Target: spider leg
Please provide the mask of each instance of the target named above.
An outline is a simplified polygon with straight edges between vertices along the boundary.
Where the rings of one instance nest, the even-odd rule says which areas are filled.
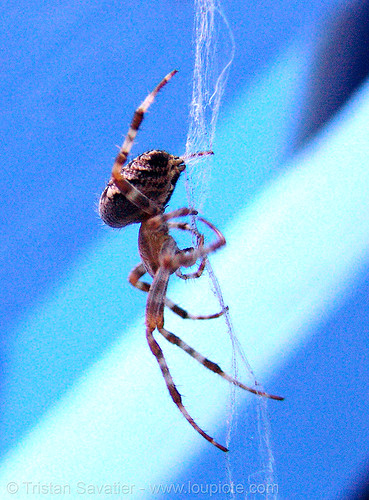
[[[188,160],[189,159],[197,158],[203,156],[215,155],[214,154],[214,152],[210,150],[206,151],[201,151],[193,153],[186,154],[181,157],[184,161]]]
[[[222,246],[225,245],[226,241],[223,235],[212,223],[201,217],[197,218],[206,225],[216,234],[217,238],[213,243],[205,247],[195,249],[191,252],[183,253],[185,252],[178,253],[172,257],[171,264],[174,271],[175,271],[180,267],[189,267],[195,264],[197,260],[213,252]],[[156,229],[158,227],[164,222],[177,217],[181,217],[189,215],[198,215],[196,210],[184,207],[165,214],[161,214],[151,218],[147,223],[152,229]]]
[[[120,179],[114,178],[114,183],[122,194],[132,203],[146,213],[147,215],[152,216],[156,215],[162,212],[161,208],[154,202],[147,197],[128,181],[122,177]]]
[[[203,258],[196,272],[191,273],[187,273],[183,274],[179,268],[175,273],[178,277],[184,280],[192,279],[196,279],[200,277],[202,275],[206,265],[206,258]]]
[[[140,290],[148,293],[150,290],[150,284],[146,282],[145,282],[140,279],[146,272],[144,265],[140,263],[134,267],[130,272],[128,278],[129,283],[136,288]]]
[[[146,335],[151,352],[153,353],[157,360],[169,392],[172,399],[182,414],[194,429],[209,442],[221,450],[227,453],[228,449],[216,441],[209,435],[202,430],[196,423],[183,405],[182,398],[175,385],[171,375],[163,353],[159,345],[153,337],[153,331],[147,327],[146,331]]]
[[[210,370],[219,375],[226,380],[234,385],[254,394],[271,399],[278,400],[282,400],[285,398],[278,396],[272,395],[262,391],[259,391],[244,384],[233,378],[226,373],[221,369],[219,365],[210,360],[206,358],[201,354],[190,346],[177,336],[162,327],[158,328],[159,332],[171,343],[179,347],[201,364]]]
[[[163,315],[164,299],[170,274],[170,271],[164,267],[160,267],[155,275],[149,294],[146,310],[146,337],[151,351],[156,358],[171,397],[174,402],[182,414],[194,429],[208,441],[225,453],[228,449],[217,442],[209,435],[201,429],[190,415],[183,404],[181,396],[174,383],[162,350],[153,335],[153,331],[158,327],[162,328],[164,320]]]
[[[161,89],[178,71],[174,70],[164,77],[164,78],[146,98],[136,110],[133,117],[131,124],[123,144],[115,160],[112,170],[112,179],[118,188],[127,198],[130,201],[137,206],[143,209],[147,214],[152,215],[158,214],[161,211],[157,205],[144,195],[127,181],[123,177],[121,173],[122,168],[125,163],[133,145],[136,136],[145,114],[150,106],[153,102],[156,96]]]
[[[217,318],[223,315],[226,310],[227,312],[228,308],[227,306],[224,311],[220,311],[220,312],[208,315],[194,315],[190,313],[171,301],[168,297],[165,297],[165,305],[169,308],[175,313],[184,319],[201,320],[205,320]]]
[[[169,308],[176,314],[184,319],[200,320],[211,319],[221,316],[224,312],[217,313],[210,315],[194,315],[190,313],[173,302],[167,297],[164,298],[165,305]],[[139,263],[130,273],[128,279],[131,285],[142,291],[148,293],[150,290],[150,284],[139,279],[146,273],[143,263]]]
[[[145,99],[135,111],[131,124],[124,142],[116,158],[114,165],[113,164],[112,176],[114,180],[121,180],[121,169],[126,160],[134,142],[137,132],[148,109],[153,102],[156,96],[161,89],[178,71],[174,70],[167,75],[166,75],[150,94]]]
[[[196,229],[191,227],[188,223],[180,222],[168,222],[169,229],[179,229],[185,231],[189,231],[197,237],[198,241],[198,246],[203,248],[204,240],[204,236],[197,231]],[[202,259],[198,268],[196,272],[183,274],[179,268],[175,272],[178,277],[185,280],[190,279],[195,279],[201,277],[205,268],[206,264],[206,256],[202,258]],[[181,251],[193,251],[194,249],[192,247]]]

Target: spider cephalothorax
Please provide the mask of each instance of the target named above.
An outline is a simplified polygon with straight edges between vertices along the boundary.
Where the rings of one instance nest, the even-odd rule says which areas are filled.
[[[160,211],[164,211],[166,205],[169,201],[180,174],[185,168],[185,164],[182,158],[171,155],[165,151],[157,150],[153,150],[144,153],[137,157],[122,168],[121,173],[122,177],[148,198],[155,203]],[[99,208],[100,215],[103,221],[108,225],[112,227],[120,228],[132,223],[136,223],[141,222],[146,215],[144,211],[129,201],[126,197],[117,187],[113,179],[108,184],[102,194],[100,199]]]
[[[223,451],[229,451],[200,428],[189,414],[183,404],[181,396],[174,383],[162,350],[153,334],[156,329],[166,340],[180,348],[204,366],[234,385],[258,395],[279,400],[284,399],[247,386],[227,374],[214,362],[206,358],[175,335],[164,328],[164,306],[168,307],[175,313],[183,318],[203,320],[220,317],[225,311],[214,314],[202,316],[191,314],[172,302],[166,295],[170,275],[175,273],[180,279],[199,278],[204,270],[207,255],[213,252],[225,244],[225,238],[213,224],[199,216],[198,220],[210,228],[216,236],[215,242],[204,247],[204,236],[186,222],[174,222],[173,219],[190,215],[198,215],[194,209],[182,208],[168,213],[164,212],[180,174],[185,168],[184,158],[171,155],[165,151],[153,150],[139,156],[126,165],[127,158],[144,115],[159,91],[172,77],[177,71],[171,71],[146,98],[136,111],[124,143],[117,156],[112,171],[112,177],[100,198],[99,209],[100,215],[104,222],[113,227],[123,227],[132,223],[141,223],[139,235],[139,252],[142,260],[130,273],[129,280],[132,285],[148,294],[146,309],[146,337],[150,348],[157,360],[171,397],[173,401],[187,420],[204,438]],[[189,232],[196,237],[197,244],[196,248],[179,249],[173,237],[169,234],[171,229],[176,229]],[[198,268],[194,273],[183,274],[180,267],[187,268],[194,265],[200,260]],[[141,280],[146,271],[154,279],[151,284]],[[213,153],[209,151],[193,154],[186,157],[204,155]]]

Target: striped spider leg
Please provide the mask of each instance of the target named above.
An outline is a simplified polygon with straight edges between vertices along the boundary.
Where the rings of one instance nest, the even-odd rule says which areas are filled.
[[[194,209],[182,208],[165,214],[165,209],[182,171],[186,168],[185,160],[192,157],[213,154],[206,151],[178,157],[161,150],[152,150],[142,154],[126,164],[127,159],[144,115],[160,90],[174,75],[177,71],[172,71],[161,81],[136,110],[126,137],[113,165],[112,176],[100,198],[99,211],[102,220],[111,227],[121,228],[133,223],[141,223],[138,242],[141,263],[132,270],[129,276],[130,283],[137,288],[148,293],[146,309],[146,337],[150,348],[157,360],[171,397],[173,401],[190,424],[206,439],[222,451],[229,451],[201,429],[189,414],[183,404],[182,399],[174,383],[161,348],[153,335],[156,329],[169,342],[179,347],[201,364],[234,385],[260,396],[278,400],[283,398],[265,393],[245,385],[228,375],[215,363],[206,358],[175,335],[164,328],[164,306],[168,307],[175,313],[185,319],[210,319],[218,317],[226,311],[204,316],[190,314],[166,297],[169,278],[173,273],[182,279],[200,278],[205,267],[207,255],[225,245],[225,238],[212,223],[200,217],[197,219],[207,226],[216,236],[215,241],[208,246],[204,246],[204,237],[187,223],[171,220],[177,218],[198,214]],[[196,236],[197,242],[196,248],[179,249],[174,239],[170,234],[172,228],[190,232]],[[200,260],[198,270],[184,275],[180,269],[194,266]],[[146,272],[154,279],[151,284],[141,280]]]
[[[147,97],[136,110],[126,137],[114,161],[111,178],[101,196],[99,204],[99,215],[108,226],[120,228],[130,224],[139,222],[143,219],[163,212],[166,204],[169,200],[180,174],[186,168],[183,159],[169,154],[164,151],[150,151],[141,155],[125,165],[144,115],[160,90],[178,71],[174,70],[167,75],[163,79]]]

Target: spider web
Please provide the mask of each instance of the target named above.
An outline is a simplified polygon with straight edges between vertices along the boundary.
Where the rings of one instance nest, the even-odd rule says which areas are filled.
[[[195,17],[194,22],[195,44],[195,60],[193,78],[192,99],[190,107],[190,122],[186,145],[186,155],[200,151],[212,150],[219,111],[235,51],[235,45],[232,32],[219,0],[195,0]],[[244,396],[240,390],[230,384],[230,392],[227,425],[227,445],[231,450],[227,455],[226,478],[228,485],[242,484],[246,489],[251,485],[265,486],[258,489],[261,497],[271,499],[277,496],[276,490],[267,485],[275,485],[274,460],[270,440],[270,427],[267,409],[267,399],[253,396],[246,415],[242,415],[242,421],[237,412],[238,399]],[[200,210],[208,194],[209,179],[213,158],[212,156],[191,159],[186,170],[186,189],[189,206]],[[254,386],[261,390],[261,386],[257,381],[234,331],[229,312],[225,312],[224,318],[232,347],[232,366],[233,376],[242,380],[245,375]],[[217,298],[222,309],[226,309],[220,285],[208,260],[206,268],[209,278],[209,286]],[[231,489],[230,498],[237,498]],[[231,451],[237,445],[238,450]],[[249,460],[256,455],[256,460]],[[196,225],[195,218],[191,224]]]
[[[227,20],[221,8],[220,0],[195,0],[195,60],[193,78],[192,99],[190,107],[190,121],[186,144],[186,154],[190,154],[195,152],[212,150],[213,143],[219,111],[229,72],[234,56],[235,48],[233,36]],[[205,158],[191,160],[187,170],[187,179],[186,188],[190,206],[194,205],[194,192],[198,193],[196,197],[202,204],[208,194],[206,180],[210,176],[211,157]],[[220,45],[225,50],[226,62],[219,58],[219,49]],[[201,161],[201,169],[197,166]]]

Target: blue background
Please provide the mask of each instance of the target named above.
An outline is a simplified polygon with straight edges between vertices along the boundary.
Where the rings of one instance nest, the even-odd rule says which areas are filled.
[[[0,473],[2,491],[6,491],[6,478],[21,482],[23,478],[10,476],[15,460],[31,460],[26,443],[33,439],[33,429],[42,429],[45,416],[57,414],[66,396],[116,344],[136,318],[141,321],[144,347],[144,299],[125,282],[129,271],[137,262],[137,227],[129,227],[115,236],[97,219],[96,204],[107,179],[116,151],[115,144],[121,143],[135,107],[166,72],[176,67],[181,71],[157,99],[141,130],[133,153],[158,147],[180,155],[185,150],[193,64],[192,37],[193,3],[172,1],[135,3],[111,1],[57,2],[6,2],[0,7],[1,23],[1,186],[1,285],[0,289],[1,347],[1,382],[0,451],[3,463]],[[235,36],[236,50],[219,123],[219,135],[214,147],[217,159],[209,182],[213,196],[206,201],[203,212],[231,238],[241,238],[232,225],[234,220],[247,218],[247,210],[269,190],[301,163],[325,165],[314,145],[325,137],[331,163],[335,164],[337,151],[328,147],[340,133],[353,177],[366,188],[361,152],[369,148],[369,140],[355,144],[355,125],[362,134],[366,119],[345,129],[347,122],[364,108],[369,96],[367,87],[369,32],[367,2],[309,1],[271,1],[258,2],[224,2],[224,9]],[[300,339],[292,333],[279,360],[263,371],[267,387],[286,396],[286,405],[269,405],[280,498],[350,498],[367,475],[368,417],[368,234],[363,232],[361,242],[337,288],[295,330],[304,332]],[[178,469],[169,463],[171,481],[215,482],[224,476],[224,458],[204,442],[192,452],[188,446]],[[329,262],[331,248],[340,245],[340,231],[328,241],[324,238],[324,228],[317,227],[322,253]],[[181,418],[174,409],[165,439],[169,440]],[[161,404],[147,417],[153,426],[160,426]],[[183,186],[170,204],[173,208],[186,204]],[[356,221],[355,198],[341,220]],[[148,470],[158,459],[155,447],[145,458]],[[119,459],[108,454],[105,461],[108,472]],[[357,205],[358,219],[368,217],[367,206]],[[154,365],[156,390],[166,392]],[[51,455],[52,469],[64,460],[59,453]],[[97,431],[108,440],[109,428]],[[29,477],[27,481],[44,481],[42,476]],[[319,192],[320,178],[310,188]],[[303,261],[297,241],[295,256]],[[121,253],[108,254],[115,244]],[[306,286],[296,281],[297,290]]]

